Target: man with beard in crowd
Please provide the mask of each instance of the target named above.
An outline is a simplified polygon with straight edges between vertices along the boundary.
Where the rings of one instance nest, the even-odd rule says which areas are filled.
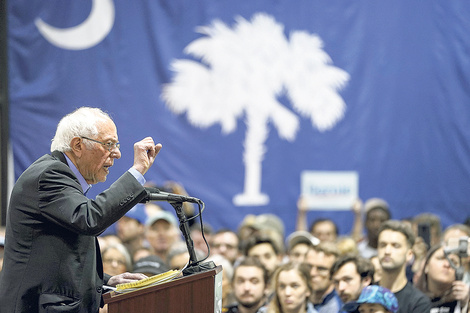
[[[374,266],[369,260],[353,254],[349,254],[340,257],[333,265],[330,272],[335,289],[342,302],[345,303],[358,300],[363,288],[364,288],[373,282],[374,272]]]
[[[330,275],[331,268],[339,256],[339,251],[335,244],[330,242],[320,242],[319,244],[310,248],[306,255],[305,262],[312,266],[311,273],[312,286],[313,290],[310,300],[314,305],[314,308],[320,313],[338,312],[342,305],[341,300],[335,290],[333,282]]]
[[[380,263],[383,270],[383,275],[378,285],[385,287],[394,293],[398,301],[399,307],[399,313],[429,313],[431,309],[431,304],[430,299],[410,283],[406,275],[406,266],[413,256],[412,248],[415,240],[415,236],[410,226],[398,220],[389,220],[382,225],[379,232],[378,241],[378,254]]]
[[[232,287],[236,301],[237,302],[224,308],[221,312],[228,313],[265,313],[266,311],[267,294],[268,274],[264,267],[258,259],[254,257],[246,257],[235,267],[232,282]]]

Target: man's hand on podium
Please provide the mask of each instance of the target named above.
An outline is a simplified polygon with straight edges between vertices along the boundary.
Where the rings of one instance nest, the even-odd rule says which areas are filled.
[[[129,283],[141,280],[147,278],[147,276],[143,274],[139,273],[130,273],[126,272],[126,273],[121,274],[114,276],[113,276],[109,279],[108,284],[110,286],[114,286],[114,287],[119,284]]]

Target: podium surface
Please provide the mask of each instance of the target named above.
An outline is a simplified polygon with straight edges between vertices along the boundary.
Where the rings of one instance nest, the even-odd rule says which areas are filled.
[[[217,267],[203,272],[177,278],[171,281],[158,285],[146,287],[125,293],[119,293],[114,291],[103,295],[104,301],[108,306],[108,313],[137,313],[158,312],[185,313],[187,312],[200,313],[221,312],[222,304],[222,266]]]

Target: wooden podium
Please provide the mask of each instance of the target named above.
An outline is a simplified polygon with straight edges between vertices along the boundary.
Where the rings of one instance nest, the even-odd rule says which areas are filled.
[[[108,306],[108,313],[143,313],[152,312],[165,313],[169,312],[174,313],[206,313],[215,312],[220,313],[222,308],[222,266],[217,267],[203,272],[177,278],[169,282],[154,286],[144,288],[121,294],[114,291],[103,295],[104,301]]]

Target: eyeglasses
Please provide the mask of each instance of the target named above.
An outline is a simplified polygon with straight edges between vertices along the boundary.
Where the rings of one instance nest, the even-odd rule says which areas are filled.
[[[118,265],[122,266],[125,266],[126,264],[126,262],[122,260],[116,259],[111,259],[105,258],[104,260],[103,258],[103,263],[108,264],[113,264],[115,261]]]
[[[80,136],[80,138],[92,141],[100,144],[105,146],[108,151],[111,152],[115,149],[120,149],[120,143],[118,142],[114,143],[110,142],[106,143],[89,138],[84,136]]]
[[[330,270],[330,268],[322,266],[311,265],[311,269],[317,269],[315,270],[319,273],[325,274],[329,272]]]
[[[213,248],[218,249],[223,248],[221,247],[225,247],[228,250],[237,249],[239,248],[235,245],[223,243],[218,243],[213,245]]]

